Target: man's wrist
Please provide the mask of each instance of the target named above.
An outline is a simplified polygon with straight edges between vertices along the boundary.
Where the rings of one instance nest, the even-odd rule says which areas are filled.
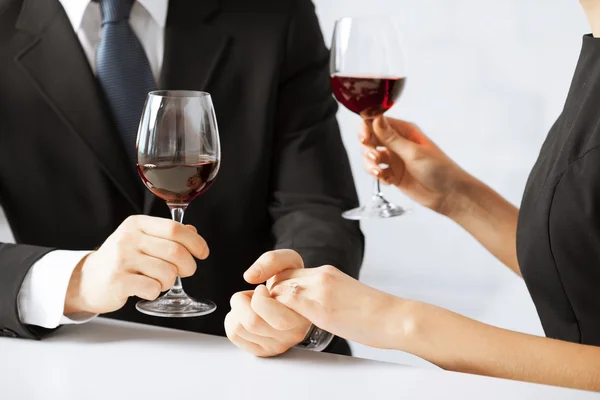
[[[73,271],[67,289],[64,306],[64,315],[69,315],[89,312],[86,308],[81,288],[82,276],[82,270],[85,262],[92,252],[81,259]]]
[[[331,343],[334,337],[334,335],[314,325],[312,325],[307,334],[305,338],[302,342],[295,346],[296,347],[318,352],[325,350]]]

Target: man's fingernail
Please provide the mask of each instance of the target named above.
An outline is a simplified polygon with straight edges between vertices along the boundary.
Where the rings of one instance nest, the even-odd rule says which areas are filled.
[[[253,280],[259,278],[259,273],[256,269],[250,268],[252,269],[248,269],[244,274],[244,278],[247,280]]]
[[[195,232],[197,232],[197,229],[195,228],[196,227],[190,224],[189,224],[185,226],[187,227]]]
[[[265,285],[260,285],[254,290],[256,291],[260,294],[265,296],[267,297],[271,297],[271,295],[269,291]]]

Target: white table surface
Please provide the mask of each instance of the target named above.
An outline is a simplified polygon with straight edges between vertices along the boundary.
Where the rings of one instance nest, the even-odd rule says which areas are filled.
[[[0,399],[15,400],[74,400],[95,399],[112,400],[242,399],[280,400],[309,399],[458,399],[462,400],[479,399],[570,399],[600,399],[599,394],[448,372],[298,350],[293,350],[282,356],[269,359],[256,358],[237,349],[224,338],[142,325],[99,319],[85,325],[64,327],[49,339],[40,341],[0,338]]]

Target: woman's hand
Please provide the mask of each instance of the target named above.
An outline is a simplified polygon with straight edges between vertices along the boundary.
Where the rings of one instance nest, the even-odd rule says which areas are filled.
[[[516,235],[518,215],[519,210],[482,182],[479,181],[462,169],[447,156],[413,124],[403,121],[389,118],[379,117],[373,121],[371,128],[365,125],[361,137],[365,153],[365,164],[370,173],[388,184],[393,184],[418,203],[452,219],[470,233],[495,256],[516,273],[521,275],[516,254]],[[387,164],[388,168],[381,168],[379,164]]]
[[[323,266],[318,268],[302,269],[287,269],[277,274],[268,284],[272,296],[281,303],[309,320],[318,327],[340,337],[378,348],[393,348],[401,337],[400,332],[394,332],[399,323],[398,315],[406,301],[370,287],[354,279],[332,266]]]
[[[424,135],[416,125],[404,121],[382,117],[377,117],[372,123],[372,129],[366,123],[360,135],[360,140],[363,145],[365,165],[369,172],[384,183],[396,186],[415,201],[441,214],[449,216],[462,206],[461,194],[472,182],[473,178],[456,164],[431,141]],[[388,168],[382,169],[379,164],[387,164]]]

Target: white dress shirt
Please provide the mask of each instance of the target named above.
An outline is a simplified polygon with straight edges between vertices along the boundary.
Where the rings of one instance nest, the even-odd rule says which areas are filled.
[[[75,251],[57,250],[49,253],[34,264],[26,276],[19,292],[17,302],[19,315],[22,323],[51,329],[63,324],[82,323],[92,319],[94,315],[63,315],[66,292],[73,270],[85,255],[90,253],[86,251]],[[162,68],[164,52],[164,28],[166,24],[168,8],[168,0],[136,0],[130,13],[130,23],[133,31],[141,42],[149,61],[154,78],[158,82]],[[96,73],[96,52],[101,39],[102,28],[100,7],[98,3],[87,0],[60,0],[63,7],[76,33],[92,69]]]

